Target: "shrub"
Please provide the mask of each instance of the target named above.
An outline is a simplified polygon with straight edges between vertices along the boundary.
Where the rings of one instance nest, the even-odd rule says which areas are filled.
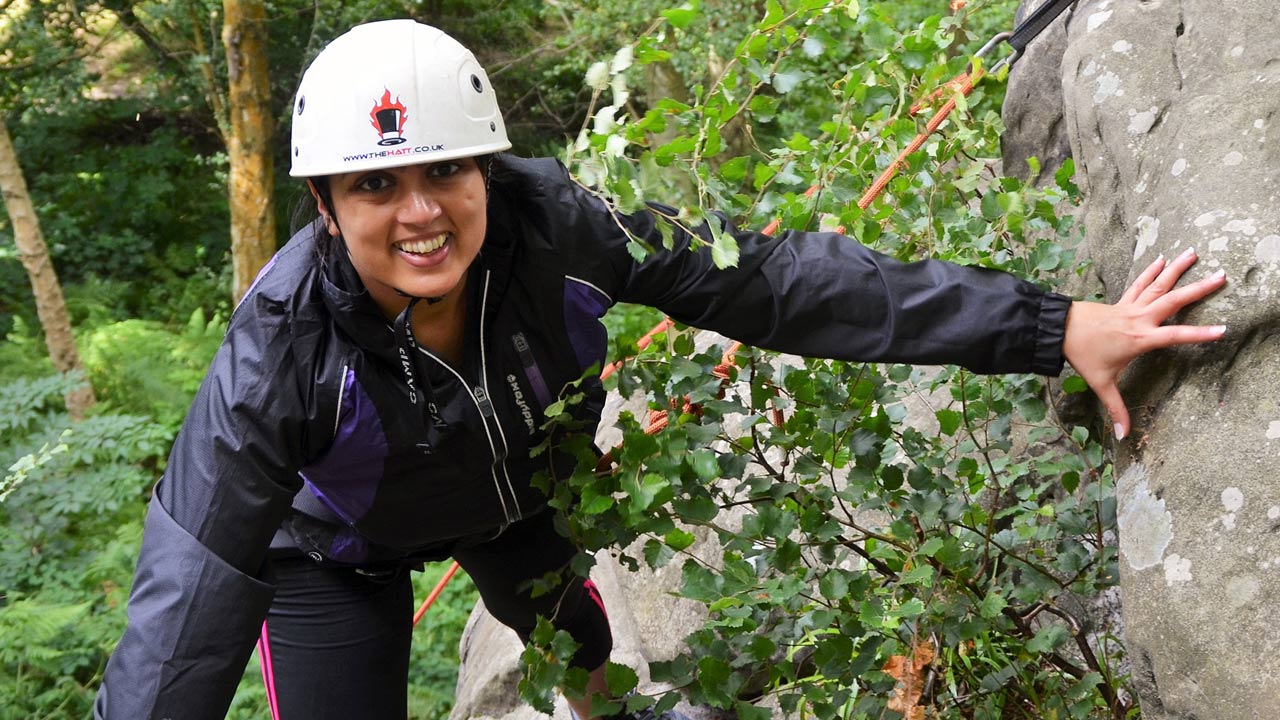
[[[79,340],[83,360],[100,402],[113,411],[151,415],[160,424],[176,431],[190,404],[225,333],[226,323],[219,315],[207,320],[202,310],[196,308],[186,325],[176,332],[155,321],[132,319],[109,323],[88,332]]]
[[[108,654],[123,631],[125,617],[121,610],[132,573],[147,496],[171,437],[165,430],[141,416],[97,415],[72,426],[62,407],[64,393],[82,381],[54,376],[10,382],[0,387],[0,454],[8,471],[0,485],[0,589],[0,630],[7,640],[0,652],[0,706],[8,717],[86,717]]]
[[[670,424],[656,437],[645,434],[643,419],[624,414],[617,423],[624,436],[617,474],[596,475],[585,438],[578,449],[583,464],[570,482],[548,487],[553,505],[568,512],[571,535],[589,551],[641,542],[623,564],[681,564],[681,595],[706,604],[706,625],[687,638],[688,653],[649,667],[654,680],[670,683],[696,704],[733,710],[742,718],[769,718],[762,699],[803,717],[842,719],[893,716],[953,718],[1113,717],[1126,713],[1107,647],[1092,646],[1059,601],[1070,592],[1092,597],[1116,582],[1112,472],[1094,432],[1058,422],[1043,381],[1033,376],[980,377],[954,367],[930,374],[906,366],[807,360],[798,368],[757,349],[740,353],[729,385],[713,377],[721,350],[698,351],[680,328],[615,375],[623,396],[639,390]],[[921,128],[905,110],[966,66],[969,13],[927,14],[916,24],[898,24],[921,3],[769,3],[762,17],[687,102],[660,100],[636,111],[628,99],[637,67],[672,61],[670,49],[713,23],[695,2],[662,13],[666,20],[587,74],[601,106],[569,152],[575,169],[621,210],[636,209],[643,198],[679,197],[678,222],[699,223],[709,207],[723,211],[744,227],[760,227],[776,217],[783,230],[841,226],[852,238],[906,261],[926,256],[1005,270],[1047,284],[1073,268],[1073,223],[1061,210],[1076,201],[1068,166],[1042,191],[998,174],[1000,120],[995,110],[1003,86],[984,81],[900,173],[864,212],[854,201]],[[573,643],[544,625],[525,657],[524,697],[545,711],[552,686],[583,687],[584,674],[562,668]],[[722,549],[713,559],[687,557],[695,531],[715,534]],[[737,262],[733,237],[716,232],[710,251],[722,267]],[[757,144],[744,151],[728,139],[744,126]],[[925,419],[906,423],[907,407],[924,397]],[[634,687],[635,676],[616,668],[617,691]],[[561,421],[559,404],[548,411],[550,427]],[[593,560],[583,553],[575,567],[585,572]],[[581,399],[568,387],[562,404]]]

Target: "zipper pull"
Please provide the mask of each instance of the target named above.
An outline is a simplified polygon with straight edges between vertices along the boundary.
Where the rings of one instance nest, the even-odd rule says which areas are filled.
[[[482,386],[476,386],[473,390],[473,394],[479,406],[483,416],[486,418],[493,418],[495,414],[493,406],[487,394]]]

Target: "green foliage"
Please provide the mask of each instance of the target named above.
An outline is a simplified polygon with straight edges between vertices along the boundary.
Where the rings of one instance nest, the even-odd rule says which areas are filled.
[[[635,69],[675,62],[666,47],[686,35],[700,39],[699,22],[714,23],[697,3],[683,10],[687,25],[660,29],[625,47],[586,79],[596,87],[600,106],[569,151],[577,172],[590,184],[597,185],[624,211],[637,208],[644,199],[660,198],[679,206],[678,222],[697,225],[708,207],[724,212],[747,226],[762,226],[780,216],[783,229],[841,225],[861,241],[894,249],[901,236],[910,236],[917,245],[905,249],[908,254],[928,254],[945,247],[934,236],[946,225],[957,225],[955,232],[978,232],[950,221],[958,214],[971,215],[967,208],[978,181],[990,178],[990,158],[1000,127],[996,109],[976,117],[954,116],[948,132],[934,139],[890,188],[884,202],[869,209],[867,217],[851,203],[870,183],[870,178],[916,134],[924,118],[906,119],[906,109],[924,94],[963,70],[969,58],[960,44],[971,15],[929,16],[915,27],[901,27],[902,4],[875,4],[858,13],[856,4],[815,2],[771,7],[722,58],[708,64],[700,79],[686,78],[693,92],[688,100],[663,99],[640,111],[631,112]],[[961,164],[957,186],[964,192],[945,197],[929,184],[939,168]],[[720,233],[713,243],[719,265],[733,264],[737,254],[728,235]],[[1003,89],[990,83],[980,86],[969,102],[979,105],[990,92],[996,108]],[[814,179],[821,179],[821,194],[805,194]]]
[[[113,319],[144,316],[171,322],[170,308],[201,305],[212,311],[227,302],[223,267],[229,250],[223,180],[225,160],[211,147],[209,138],[194,137],[163,114],[140,128],[134,118],[155,108],[133,100],[82,107],[34,108],[20,114],[11,128],[46,242],[62,282],[68,286],[68,303],[75,322],[82,322],[91,314],[108,314]],[[14,253],[0,253],[0,276],[11,279],[0,294],[0,312],[19,312],[35,323],[28,283]],[[110,292],[86,298],[101,302],[79,302],[78,283],[106,285]],[[0,249],[13,248],[9,227],[0,224]],[[103,137],[102,126],[128,128],[116,135]],[[68,146],[79,148],[73,156],[67,153]]]
[[[602,321],[612,341],[607,360],[609,362],[634,355],[636,351],[635,342],[664,319],[662,314],[655,309],[640,305],[618,304],[611,308]]]
[[[11,596],[0,610],[0,632],[6,638],[21,638],[19,643],[6,643],[0,650],[0,666],[13,671],[7,681],[0,681],[0,707],[5,707],[6,717],[36,717],[39,708],[68,704],[68,700],[84,693],[69,676],[83,661],[75,645],[66,642],[66,634],[85,620],[88,613],[88,604],[52,604]]]
[[[416,720],[429,720],[448,717],[453,706],[458,670],[457,658],[462,632],[468,617],[478,600],[478,592],[465,573],[459,570],[416,627],[411,650],[409,705],[410,717]],[[415,576],[415,599],[420,604],[440,580],[448,568],[448,562],[430,565],[421,573]]]
[[[203,311],[197,308],[191,315],[185,327],[173,331],[154,321],[132,319],[112,323],[93,329],[80,338],[81,354],[99,401],[113,411],[134,414],[148,414],[161,425],[176,431],[225,333],[227,323],[217,315],[206,321]]]
[[[7,640],[0,652],[0,706],[8,717],[85,718],[108,653],[123,631],[124,614],[120,611],[133,567],[146,497],[171,436],[142,416],[99,415],[71,425],[62,407],[64,394],[82,381],[53,376],[15,380],[0,387],[0,454],[7,469],[0,487],[0,628]]]
[[[736,375],[727,386],[712,375],[722,350],[696,351],[688,333],[678,331],[628,363],[615,377],[619,393],[641,392],[670,422],[656,437],[645,433],[646,419],[623,413],[617,473],[597,475],[587,437],[573,446],[583,463],[570,482],[550,487],[552,505],[567,512],[571,535],[588,551],[631,546],[624,566],[680,564],[683,596],[706,604],[705,626],[688,637],[688,654],[649,667],[653,679],[676,687],[695,703],[759,716],[753,702],[765,696],[804,718],[872,718],[909,710],[894,698],[896,658],[931,656],[929,693],[919,701],[932,718],[1107,717],[1124,712],[1109,656],[1076,648],[1079,624],[1058,603],[1068,594],[1092,596],[1117,582],[1115,549],[1103,540],[1115,527],[1112,473],[1096,435],[1057,422],[1041,379],[1029,376],[981,377],[953,368],[930,372],[905,366],[806,360],[799,366],[755,349],[738,354]],[[1011,2],[996,23],[975,4],[956,15],[914,14],[924,3],[772,2],[687,101],[663,100],[637,107],[630,96],[642,68],[675,61],[682,38],[702,38],[717,20],[702,2],[665,10],[663,21],[585,75],[598,103],[591,124],[568,150],[575,170],[621,210],[635,210],[644,199],[676,199],[675,222],[697,224],[714,207],[747,228],[778,219],[783,230],[841,226],[856,239],[906,261],[926,256],[997,268],[1045,283],[1074,268],[1074,229],[1059,207],[1076,201],[1068,167],[1043,190],[997,174],[1000,83],[986,80],[864,212],[854,202],[927,120],[909,117],[906,110],[962,70],[981,36],[971,28],[1007,24]],[[556,682],[564,682],[562,639],[548,631],[526,651],[523,695],[539,707]],[[720,265],[737,262],[732,237],[718,235],[712,249]],[[714,554],[688,554],[696,538],[710,534],[719,542]],[[547,412],[551,426],[567,417],[558,405]],[[754,140],[748,147],[731,140],[736,133]]]
[[[226,327],[220,317],[207,321],[198,309],[185,327],[173,332],[154,322],[131,319],[90,330],[80,342],[88,372],[98,386],[98,414],[72,426],[62,407],[64,394],[83,381],[54,375],[19,378],[0,386],[0,447],[7,472],[0,484],[0,589],[0,627],[11,640],[0,655],[0,699],[1,717],[86,717],[107,656],[125,628],[123,606],[137,553],[148,490],[162,470],[165,453]],[[261,717],[267,706],[255,663],[235,700],[231,717]],[[14,342],[13,334],[0,352],[40,352],[34,341]]]
[[[43,339],[33,333],[31,327],[21,317],[13,318],[13,329],[0,345],[0,383],[22,378],[38,377],[51,375],[56,372],[49,357]]]

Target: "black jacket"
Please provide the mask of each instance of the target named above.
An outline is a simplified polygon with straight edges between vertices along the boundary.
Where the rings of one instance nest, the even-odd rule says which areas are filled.
[[[603,362],[607,335],[598,320],[615,301],[652,305],[685,324],[714,330],[757,347],[838,359],[960,364],[978,372],[1059,373],[1067,300],[1006,274],[931,261],[902,264],[835,233],[787,233],[774,237],[733,230],[741,251],[737,268],[716,270],[707,251],[688,252],[688,237],[676,231],[676,249],[664,251],[655,213],[615,216],[593,194],[574,183],[556,161],[502,158],[505,174],[494,178],[486,243],[469,276],[468,355],[458,368],[422,349],[414,360],[419,384],[429,382],[439,418],[413,402],[401,361],[403,346],[340,252],[321,264],[310,229],[296,235],[274,258],[240,304],[180,433],[150,508],[128,613],[129,625],[106,670],[94,714],[106,718],[223,717],[271,601],[269,548],[296,548],[333,562],[367,564],[448,554],[451,544],[486,537],[544,507],[543,496],[528,481],[548,464],[546,453],[531,459],[528,449],[540,441],[542,411],[563,386]],[[605,393],[598,381],[588,382],[589,402],[578,410],[589,432],[597,422]],[[641,262],[633,260],[619,222],[658,249]]]

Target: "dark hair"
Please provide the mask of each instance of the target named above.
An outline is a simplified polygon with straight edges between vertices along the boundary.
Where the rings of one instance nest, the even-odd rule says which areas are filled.
[[[335,239],[328,233],[319,210],[319,206],[307,185],[308,181],[315,186],[326,207],[332,208],[332,196],[329,176],[317,176],[305,179],[298,184],[292,200],[291,225],[291,236],[312,225],[316,226],[314,230],[317,255],[322,264],[327,261]]]

